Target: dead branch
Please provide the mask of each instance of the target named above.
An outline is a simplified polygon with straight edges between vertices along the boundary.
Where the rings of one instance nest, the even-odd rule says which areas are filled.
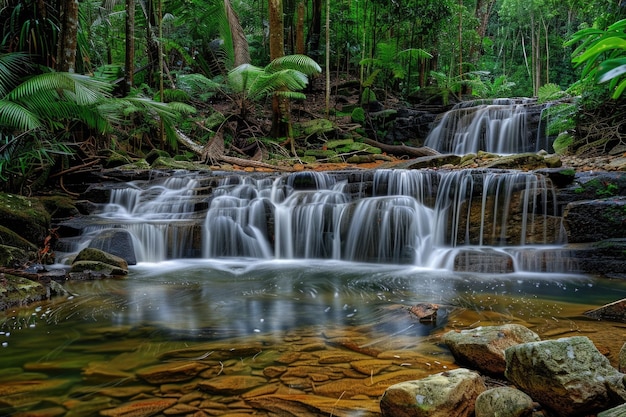
[[[377,147],[388,154],[391,154],[397,156],[407,156],[413,158],[438,155],[440,153],[435,150],[431,148],[427,147],[412,147],[405,145],[389,145],[367,138],[363,138],[362,141],[367,144],[373,146]]]

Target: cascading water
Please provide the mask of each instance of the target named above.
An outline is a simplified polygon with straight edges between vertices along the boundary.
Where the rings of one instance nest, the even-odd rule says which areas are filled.
[[[532,112],[528,109],[537,107],[536,101],[531,99],[498,99],[487,102],[483,101],[473,101],[460,103],[444,114],[441,119],[431,131],[423,144],[442,153],[451,153],[459,155],[463,155],[482,151],[499,154],[511,154],[525,152],[536,152],[543,149],[549,151],[550,147],[542,132],[543,128],[540,123],[536,128],[531,128],[530,116],[535,114],[539,115],[541,110]]]
[[[83,246],[101,230],[123,228],[132,234],[137,260],[155,262],[179,258],[250,258],[262,260],[281,259],[330,259],[339,261],[408,264],[426,268],[496,272],[510,272],[522,270],[555,272],[572,270],[567,255],[558,255],[563,241],[561,222],[550,180],[539,174],[513,171],[465,170],[448,172],[431,170],[379,170],[360,174],[306,172],[287,175],[255,177],[246,175],[221,177],[215,186],[202,185],[208,180],[198,174],[182,173],[161,184],[135,183],[123,190],[112,190],[110,202],[97,217],[96,225],[85,229]]]

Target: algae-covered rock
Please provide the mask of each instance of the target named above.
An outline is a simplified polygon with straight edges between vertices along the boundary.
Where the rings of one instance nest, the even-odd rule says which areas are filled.
[[[0,193],[0,225],[9,229],[28,241],[36,245],[41,245],[48,234],[50,222],[50,216],[41,202],[37,199],[10,194]]]
[[[128,272],[128,264],[124,259],[95,248],[85,248],[77,255],[72,264],[70,272],[74,273],[79,272],[90,272],[92,271],[101,273],[105,275],[126,275]]]
[[[5,310],[12,307],[26,305],[33,302],[44,300],[47,298],[47,289],[41,284],[23,277],[19,277],[8,274],[0,273],[0,310]]]

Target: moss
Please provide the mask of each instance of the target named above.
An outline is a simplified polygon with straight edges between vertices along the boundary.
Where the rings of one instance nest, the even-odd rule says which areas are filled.
[[[354,139],[340,139],[336,140],[330,140],[325,143],[327,149],[334,149],[338,147],[348,145],[354,143]]]
[[[50,224],[50,215],[42,204],[38,199],[9,194],[0,193],[0,224],[13,231],[28,241],[37,245],[41,244],[48,233],[48,229]]]
[[[337,154],[336,152],[332,150],[316,149],[308,149],[310,150],[306,150],[304,156],[313,156],[319,159],[322,158],[330,158],[336,156]]]
[[[39,201],[42,203],[46,210],[50,214],[52,218],[66,218],[78,215],[79,211],[75,205],[75,200],[65,195],[53,195],[51,196],[39,197]]]
[[[34,249],[31,250],[19,248],[10,244],[8,245],[0,245],[0,266],[11,268],[22,266],[34,257]]]

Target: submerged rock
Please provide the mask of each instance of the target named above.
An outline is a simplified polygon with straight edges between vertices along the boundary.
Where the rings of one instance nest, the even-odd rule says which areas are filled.
[[[453,370],[440,373],[418,380],[403,382],[390,386],[385,392],[380,402],[380,406],[383,417],[447,417],[451,416],[466,417],[473,415],[474,411],[474,404],[477,397],[487,389],[479,373],[463,368]]]
[[[506,366],[505,376],[534,399],[555,412],[558,416],[565,417],[585,416],[596,413],[626,401],[626,390],[623,380],[624,376],[611,366],[608,359],[602,355],[588,337],[577,336],[562,339],[520,344],[505,350]]]
[[[121,258],[125,260],[128,265],[135,265],[137,262],[135,255],[135,251],[132,239],[132,236],[128,230],[117,228],[113,228],[109,229],[106,229],[98,233],[98,235],[90,242],[89,247],[98,249]]]
[[[481,371],[493,375],[503,375],[506,367],[504,350],[519,343],[535,342],[540,340],[538,335],[525,327],[517,324],[506,324],[499,326],[488,326],[459,331],[450,331],[443,336],[443,341],[449,348],[457,361],[462,364],[469,364]]]

